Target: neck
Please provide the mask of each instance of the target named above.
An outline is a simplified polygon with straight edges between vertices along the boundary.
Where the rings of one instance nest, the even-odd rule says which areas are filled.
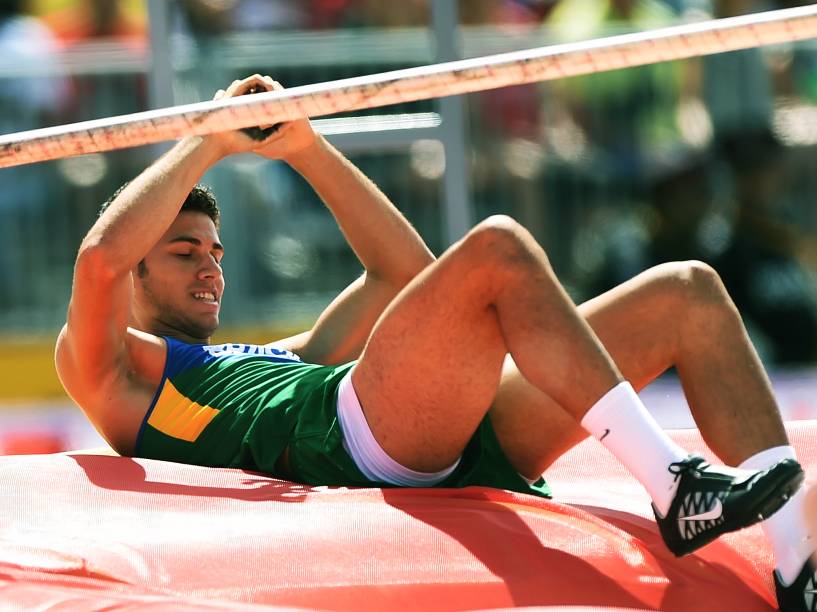
[[[135,328],[157,336],[164,336],[173,338],[189,344],[210,344],[211,336],[200,335],[189,329],[181,328],[163,320],[157,319],[142,320],[137,316],[133,316],[130,325]]]

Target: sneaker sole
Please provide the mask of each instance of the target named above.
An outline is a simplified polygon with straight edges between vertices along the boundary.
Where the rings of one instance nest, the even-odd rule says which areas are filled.
[[[764,520],[770,517],[782,507],[797,491],[803,482],[805,475],[803,471],[798,466],[796,471],[789,475],[781,474],[780,482],[766,497],[759,501],[740,518],[747,521],[744,527],[747,527]],[[797,466],[793,462],[792,466]]]

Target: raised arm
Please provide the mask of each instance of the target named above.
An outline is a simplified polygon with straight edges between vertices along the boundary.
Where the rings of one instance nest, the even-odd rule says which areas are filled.
[[[377,319],[388,304],[406,284],[435,259],[417,232],[375,184],[321,136],[314,134],[306,121],[297,121],[285,125],[276,138],[271,138],[268,145],[255,152],[274,158],[284,159],[308,181],[331,211],[346,239],[365,269],[365,273],[342,292],[321,315],[311,331],[283,342],[287,347],[299,353],[305,360],[317,363],[341,363],[358,357]],[[292,148],[286,144],[287,139],[296,136],[300,145]]]
[[[73,288],[65,325],[57,341],[56,354],[57,371],[66,389],[97,425],[109,433],[108,438],[119,438],[117,430],[120,422],[127,422],[127,417],[107,414],[127,402],[127,394],[139,386],[139,368],[133,358],[133,344],[149,340],[148,334],[128,333],[132,286],[130,273],[170,227],[191,189],[210,166],[229,153],[258,147],[259,143],[241,134],[233,132],[203,138],[191,137],[181,141],[122,190],[92,227],[81,244],[75,266]],[[234,83],[226,92],[218,92],[217,97],[239,95],[261,77]],[[110,401],[116,395],[120,402]]]
[[[402,288],[433,261],[434,257],[414,228],[379,189],[359,170],[322,137],[318,137],[313,146],[290,160],[291,165],[310,183],[332,212],[349,244],[365,268],[365,273],[346,288],[322,313],[312,330],[302,339],[302,347],[293,347],[305,360],[317,363],[339,363],[358,358],[377,319]]]
[[[342,232],[364,267],[368,276],[399,289],[435,259],[421,237],[402,214],[376,185],[329,143],[319,135],[311,147],[300,152],[289,159],[290,164],[305,178],[320,196],[334,215]]]
[[[197,137],[183,140],[124,188],[92,227],[81,244],[75,264],[73,288],[65,325],[58,340],[56,355],[57,369],[65,387],[83,407],[95,403],[98,392],[123,374],[126,364],[125,338],[130,313],[131,285],[130,273],[170,226],[187,194],[201,176],[219,157],[210,142]]]

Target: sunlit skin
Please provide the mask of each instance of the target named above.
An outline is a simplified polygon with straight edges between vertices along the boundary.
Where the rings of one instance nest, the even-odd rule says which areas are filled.
[[[160,336],[170,336],[192,343],[207,343],[219,324],[219,312],[225,284],[220,263],[224,253],[215,224],[205,213],[181,212],[160,240],[144,258],[143,265],[133,271],[134,285],[134,298],[132,304],[132,326]],[[212,298],[202,293],[212,294]]]
[[[733,465],[766,448],[788,444],[771,388],[735,308],[715,271],[695,261],[656,267],[575,309],[553,273],[546,255],[525,229],[506,217],[485,221],[436,260],[419,235],[380,190],[303,120],[289,122],[259,144],[239,131],[184,138],[125,188],[89,231],[79,251],[67,321],[57,342],[56,365],[64,386],[115,450],[129,455],[163,376],[167,352],[163,335],[194,343],[207,342],[217,327],[224,282],[219,265],[221,253],[216,226],[204,213],[178,212],[181,204],[209,169],[228,155],[251,152],[266,158],[284,160],[308,182],[331,211],[365,271],[327,307],[310,330],[274,342],[313,364],[333,365],[357,359],[354,384],[374,438],[389,455],[409,469],[433,472],[451,466],[488,410],[499,441],[513,467],[529,478],[538,477],[554,459],[588,435],[578,422],[588,407],[623,376],[639,390],[673,365],[677,369],[702,436],[719,458]],[[218,92],[215,99],[282,89],[272,78],[253,75]],[[513,361],[506,357],[509,342],[515,346]]]

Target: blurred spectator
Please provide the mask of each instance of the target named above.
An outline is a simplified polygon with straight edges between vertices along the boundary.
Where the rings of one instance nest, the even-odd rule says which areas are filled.
[[[399,2],[384,2],[380,0],[354,0],[349,4],[349,9],[342,25],[346,27],[362,26],[387,28],[394,27],[407,27],[411,26],[422,27],[427,26],[430,22],[430,3],[426,0],[403,0]]]
[[[231,30],[232,14],[238,0],[223,1],[219,0],[180,0],[179,5],[191,34],[196,38],[205,37],[227,33]]]
[[[651,266],[668,261],[699,259],[712,264],[722,277],[764,359],[782,365],[813,363],[817,358],[817,278],[803,257],[808,248],[817,249],[815,238],[786,219],[789,151],[775,139],[770,130],[755,128],[719,141],[718,157],[692,153],[652,169],[647,210],[634,204],[614,214],[605,206],[597,207],[579,234],[576,258],[580,265],[588,260],[586,281],[590,295],[602,292]],[[732,182],[732,194],[716,191],[715,185],[725,179]]]
[[[690,95],[691,82],[684,71],[688,64],[678,62],[662,63],[589,75],[555,82],[555,87],[564,94],[566,109],[585,134],[593,154],[609,172],[616,189],[636,190],[645,177],[648,156],[677,148],[684,141],[679,125],[679,109],[683,96]],[[669,5],[659,0],[562,0],[550,15],[548,24],[559,41],[587,40],[626,31],[643,31],[672,25],[678,19]]]
[[[741,312],[769,342],[773,361],[783,364],[808,362],[817,359],[817,286],[813,270],[809,270],[801,259],[804,244],[815,240],[795,224],[787,222],[785,212],[788,151],[779,143],[770,130],[760,128],[723,138],[719,150],[733,172],[737,210],[733,240],[724,253],[713,261]]]
[[[521,138],[534,141],[539,140],[542,129],[542,86],[538,84],[527,84],[484,91],[472,96],[478,129],[474,131],[478,138],[503,139]],[[511,34],[522,29],[539,28],[556,3],[551,0],[479,0],[461,4],[460,22],[468,26],[492,25]]]
[[[712,159],[704,154],[689,150],[670,157],[654,161],[648,172],[648,187],[643,194],[643,203],[632,203],[621,211],[602,204],[590,218],[590,224],[582,230],[582,239],[586,244],[590,235],[591,247],[597,257],[589,258],[594,265],[588,267],[588,281],[593,295],[610,289],[653,265],[665,262],[693,259],[708,260],[726,247],[723,236],[721,243],[712,239],[710,228],[718,213],[712,190]],[[586,260],[589,256],[578,253],[579,257]]]
[[[44,23],[50,26],[57,36],[64,51],[79,54],[83,59],[92,54],[97,65],[74,76],[72,83],[76,105],[70,109],[69,121],[77,121],[143,110],[148,106],[145,80],[141,74],[135,77],[130,66],[122,70],[123,46],[127,54],[147,57],[148,31],[146,3],[141,0],[66,0],[59,3],[39,0],[31,4],[39,6],[38,13]],[[113,66],[113,74],[108,72],[108,66]]]
[[[540,24],[557,4],[557,0],[472,0],[468,2],[460,2],[461,23],[468,25],[481,25],[485,24],[496,25],[500,27],[512,24]]]
[[[688,151],[669,163],[663,163],[652,170],[649,191],[650,214],[647,221],[649,242],[646,265],[652,265],[663,262],[693,259],[709,260],[722,253],[728,245],[731,233],[728,220],[716,205],[713,189],[713,161],[711,156]]]
[[[142,47],[147,37],[147,20],[145,4],[142,0],[69,0],[55,4],[42,0],[32,3],[40,8],[37,12],[60,39],[68,44],[95,38],[116,38]]]
[[[0,120],[4,134],[22,123],[17,129],[40,126],[58,114],[68,94],[68,90],[57,55],[58,51],[57,41],[50,29],[40,20],[25,13],[26,0],[0,0],[0,58],[6,73],[13,72],[20,76],[5,77],[0,82],[0,100],[4,105],[3,110],[10,112],[0,114]]]
[[[353,0],[309,0],[309,27],[315,29],[334,29],[342,26],[349,12]]]
[[[5,76],[0,79],[0,133],[11,133],[45,126],[55,122],[66,104],[69,92],[57,55],[57,43],[49,29],[36,18],[24,14],[25,2],[21,0],[1,0],[0,5],[0,65]],[[14,305],[23,313],[35,293],[33,285],[37,276],[33,269],[37,260],[41,261],[47,246],[45,238],[48,228],[43,228],[42,213],[49,198],[58,197],[59,193],[54,189],[53,170],[51,166],[29,165],[3,170],[0,177],[0,241],[3,245],[0,268],[6,287],[0,294],[0,313]]]
[[[219,2],[223,5],[231,6],[231,24],[234,31],[261,31],[281,29],[302,29],[306,22],[306,17],[304,3],[291,0],[231,0],[227,2]],[[208,3],[213,4],[212,0]]]
[[[305,2],[294,0],[183,0],[183,6],[195,36],[231,32],[306,29],[331,29],[355,27],[393,27],[426,26],[429,22],[429,8],[427,0],[407,0],[397,3],[374,0],[309,0]]]
[[[715,139],[720,141],[742,132],[770,125],[773,105],[773,82],[765,57],[766,52],[761,46],[733,52],[710,55],[702,58],[703,77],[702,82],[704,100],[712,121]],[[724,18],[747,14],[769,7],[754,0],[716,0],[714,18]]]

